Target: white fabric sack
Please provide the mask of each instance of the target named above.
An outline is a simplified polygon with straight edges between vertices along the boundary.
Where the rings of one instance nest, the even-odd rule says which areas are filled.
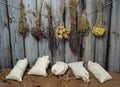
[[[69,66],[65,63],[61,61],[58,61],[53,65],[51,70],[53,74],[58,75],[62,75],[67,71],[68,67]]]
[[[28,74],[37,75],[47,76],[47,71],[46,71],[48,67],[48,66],[50,63],[49,56],[42,56],[44,57],[39,57],[36,62],[34,66],[32,67],[28,73]]]
[[[69,66],[72,70],[76,78],[82,78],[83,81],[84,79],[84,82],[89,82],[89,74],[87,70],[83,67],[83,61],[79,61],[81,62],[75,62],[67,64],[69,65]]]
[[[22,59],[20,60],[19,60],[9,74],[10,75],[8,75],[4,78],[9,79],[16,80],[22,82],[22,78],[28,64],[28,63],[27,59]]]
[[[97,79],[102,83],[108,80],[112,79],[112,78],[109,74],[100,64],[92,62],[93,61],[89,61],[88,64],[88,68],[89,70],[95,77]]]

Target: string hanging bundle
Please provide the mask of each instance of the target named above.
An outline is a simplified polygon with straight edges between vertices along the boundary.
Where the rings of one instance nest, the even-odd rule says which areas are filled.
[[[36,25],[31,31],[32,37],[33,35],[36,39],[40,39],[41,37],[45,37],[43,33],[43,30],[41,24],[41,18],[42,4],[44,3],[41,3],[41,5],[40,10],[35,12],[36,20]]]
[[[59,8],[60,10],[60,25],[56,28],[55,33],[57,38],[60,39],[67,39],[69,35],[69,30],[68,32],[64,26],[63,20],[64,10],[64,6],[61,4]]]
[[[70,22],[71,28],[69,36],[69,44],[70,48],[73,53],[73,54],[77,54],[79,49],[78,48],[78,42],[79,44],[78,37],[78,33],[76,27],[76,12],[77,14],[76,9],[76,0],[69,0],[69,4],[70,14]]]
[[[95,26],[93,26],[92,32],[95,36],[99,36],[98,37],[103,35],[105,33],[105,29],[102,24],[102,4],[101,0],[97,0],[97,7],[98,9],[97,18]]]
[[[19,23],[19,27],[18,32],[23,35],[25,35],[28,31],[29,27],[28,26],[27,21],[25,17],[25,8],[23,4],[22,0],[21,0],[20,7],[20,12]]]
[[[49,48],[51,52],[56,48],[57,48],[57,44],[56,40],[55,33],[52,26],[52,19],[50,6],[47,2],[45,5],[48,12],[48,16],[47,14],[48,20],[48,32],[47,30],[48,34],[48,41],[49,45],[48,43],[49,47]]]
[[[79,20],[78,29],[79,34],[82,36],[88,35],[88,34],[90,30],[90,26],[86,16],[86,11],[84,9]]]

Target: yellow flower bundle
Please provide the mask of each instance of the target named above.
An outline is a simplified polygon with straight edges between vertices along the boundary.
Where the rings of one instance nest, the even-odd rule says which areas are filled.
[[[92,32],[95,36],[99,36],[98,37],[103,35],[105,33],[105,29],[102,24],[102,4],[101,0],[97,0],[97,6],[98,10],[97,17],[96,24],[97,25],[93,26]]]
[[[95,36],[102,36],[104,34],[105,30],[105,28],[104,27],[100,27],[94,26],[92,32]]]
[[[60,39],[64,39],[62,38],[67,39],[69,35],[69,32],[63,27],[65,26],[60,25],[55,31],[56,37]]]

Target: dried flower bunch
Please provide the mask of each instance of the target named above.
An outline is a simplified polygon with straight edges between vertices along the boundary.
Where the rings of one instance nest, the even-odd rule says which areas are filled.
[[[61,25],[58,27],[57,28],[55,31],[56,37],[60,39],[67,39],[69,35],[69,31],[67,31],[63,25]]]
[[[71,50],[73,53],[73,54],[77,54],[78,52],[78,42],[79,44],[78,39],[78,32],[76,28],[76,0],[69,0],[69,6],[70,12],[70,16],[71,28],[69,36],[69,42]]]
[[[89,23],[86,16],[86,12],[84,11],[83,11],[79,21],[78,27],[78,31],[81,36],[83,36],[88,35],[88,34],[90,30]]]
[[[39,39],[43,37],[45,37],[44,34],[43,29],[41,25],[41,14],[43,2],[42,0],[40,10],[35,12],[36,21],[36,25],[31,31],[32,36],[33,36],[37,39]]]
[[[64,27],[63,19],[64,11],[64,5],[62,3],[59,8],[60,10],[60,24],[55,30],[56,37],[60,39],[67,39],[69,35],[69,31],[65,29],[67,28]]]
[[[23,35],[27,34],[26,33],[26,31],[27,33],[29,28],[27,22],[27,21],[25,17],[25,10],[22,0],[21,0],[20,7],[20,12],[19,23],[19,27],[18,32]]]
[[[105,30],[105,28],[104,27],[100,27],[94,26],[92,32],[95,36],[102,36],[104,34]]]
[[[41,25],[41,12],[40,14],[41,9],[40,11],[36,11],[35,13],[36,19],[36,26],[33,28],[32,28],[31,32],[32,36],[33,36],[37,39],[41,39],[39,38],[44,37],[43,31]]]
[[[96,36],[100,36],[104,35],[105,31],[105,29],[102,25],[102,4],[101,0],[97,0],[97,4],[98,12],[97,17],[97,21],[95,26],[93,26],[92,33]]]

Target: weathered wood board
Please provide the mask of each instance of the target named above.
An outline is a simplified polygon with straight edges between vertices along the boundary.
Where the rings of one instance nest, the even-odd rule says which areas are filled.
[[[9,26],[8,22],[9,24],[8,19],[7,9],[6,5],[2,5],[4,4],[0,5],[0,68],[8,68],[12,66],[11,54],[10,43]],[[6,0],[0,0],[2,2],[6,3]]]
[[[96,10],[96,0],[86,0],[86,10],[87,16],[90,26],[91,29],[88,36],[85,36],[83,39],[84,42],[83,43],[84,54],[82,55],[84,55],[83,58],[85,59],[82,59],[86,61],[90,60],[94,61],[94,57],[95,47],[94,49],[95,45],[95,38],[93,34],[91,32],[92,28],[96,21],[96,12],[97,11],[93,12],[95,8]]]
[[[108,7],[107,7],[103,9],[103,13],[102,17],[103,27],[105,27],[105,33],[103,37],[96,38],[96,45],[95,49],[96,47],[95,52],[95,61],[102,65],[103,67],[107,67],[106,63],[108,59],[109,58],[105,58],[108,57],[107,54],[109,43],[108,45],[108,41],[110,26],[109,28],[111,19],[110,17],[111,15],[111,6]],[[111,1],[109,0],[102,0],[104,1],[101,0],[103,4],[103,6],[107,3]]]
[[[9,22],[10,28],[11,43],[12,57],[13,61],[12,59],[13,63],[14,66],[16,63],[16,61],[20,60],[18,59],[23,59],[25,57],[24,46],[24,38],[23,37],[18,31],[19,22],[20,10],[19,8],[15,8],[8,6],[9,19],[11,19],[11,22]],[[20,3],[20,1],[18,0],[15,1],[11,0],[7,0],[7,3],[11,5],[16,6],[18,7]]]
[[[120,23],[119,25],[120,21],[120,1],[118,2],[114,2],[113,4],[112,11],[111,20],[111,24],[110,39],[110,47],[109,51],[110,49],[109,54],[109,61],[108,66],[109,64],[109,70],[119,72],[120,70],[120,28],[119,30],[120,26]]]
[[[26,36],[25,39],[25,48],[26,58],[28,59],[30,67],[32,66],[38,57],[38,47],[37,44],[38,46],[37,41],[31,34],[31,30],[34,26],[35,28],[35,17],[32,12],[31,14],[28,10],[35,11],[36,11],[36,1],[34,0],[31,1],[27,0],[23,0],[24,6],[25,4],[26,12],[26,16],[29,27],[29,31]]]
[[[60,18],[61,20],[60,16],[61,14],[60,13],[60,9],[59,8],[62,3],[64,6],[64,0],[51,0],[51,5],[50,3],[51,9],[52,15],[51,13],[52,17],[52,23],[54,31],[57,27],[58,27],[60,23]],[[53,61],[54,64],[56,61],[64,61],[64,53],[65,55],[64,48],[64,41],[63,40],[59,40],[58,38],[57,42],[58,44],[58,48],[53,51],[53,57],[52,55]]]
[[[42,1],[41,0],[37,0],[37,10],[41,10],[40,9],[42,5],[41,16],[41,26],[44,30],[45,34],[47,34],[48,22],[48,18],[45,16],[48,15],[48,14],[45,4],[46,3],[50,4],[50,0],[46,0]],[[50,60],[51,58],[51,53],[49,49],[48,42],[47,38],[41,38],[38,42],[39,52],[39,56],[48,55],[50,56]]]
[[[73,54],[71,50],[69,45],[69,41],[67,40],[66,39],[65,46],[65,62],[69,63],[72,62],[78,61],[79,57],[76,53],[76,55]],[[69,4],[69,0],[65,0],[65,14],[66,12],[65,19],[65,25],[66,29],[70,31],[71,30],[70,27],[71,29],[70,20],[70,15]],[[76,8],[76,10],[77,10],[77,9]]]
[[[100,38],[96,37],[91,33],[93,25],[95,24],[97,16],[97,11],[96,0],[84,0],[84,5],[86,5],[86,11],[88,20],[90,24],[91,29],[89,35],[82,38],[81,36],[79,39],[79,43],[78,50],[80,47],[79,53],[76,55],[73,54],[69,46],[69,42],[68,40],[62,41],[64,40],[58,40],[58,48],[56,49],[52,52],[50,52],[48,44],[48,39],[42,38],[39,40],[35,39],[31,34],[31,29],[36,26],[35,20],[35,16],[33,12],[38,11],[42,5],[42,9],[41,14],[42,12],[41,19],[41,24],[42,22],[41,28],[42,26],[44,30],[47,34],[48,24],[48,19],[46,16],[48,13],[45,6],[45,2],[49,3],[52,11],[51,16],[52,14],[52,23],[54,31],[59,25],[60,21],[60,11],[59,7],[61,4],[65,5],[65,10],[63,18],[65,27],[69,31],[72,25],[70,25],[70,17],[69,0],[43,0],[43,5],[40,3],[42,0],[22,0],[25,6],[25,14],[29,27],[29,31],[24,38],[19,32],[18,34],[18,29],[20,12],[19,5],[21,0],[0,0],[0,69],[2,68],[6,68],[11,67],[16,64],[17,60],[25,58],[27,58],[29,62],[29,66],[32,67],[36,60],[39,56],[48,55],[50,56],[52,65],[54,62],[59,61],[64,61],[67,63],[83,60],[86,61],[91,60],[99,63],[105,68],[111,71],[120,72],[120,54],[119,56],[120,50],[120,44],[119,46],[120,40],[120,16],[119,18],[120,12],[120,0],[102,0],[103,6],[108,5],[105,7],[103,7],[103,24],[106,30],[105,29],[105,34],[104,36]],[[76,0],[77,6],[77,10],[76,8],[77,13],[77,17],[76,21],[78,25],[78,22],[83,8],[83,4],[82,0]],[[111,1],[113,2],[111,5]]]

